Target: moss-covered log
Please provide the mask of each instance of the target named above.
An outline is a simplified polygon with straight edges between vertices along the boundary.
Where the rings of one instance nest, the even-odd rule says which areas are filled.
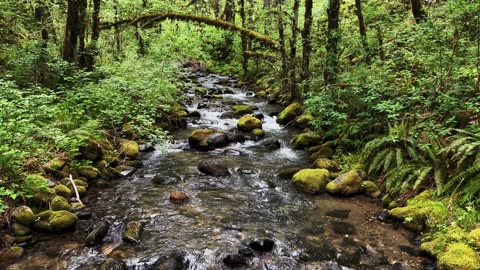
[[[246,36],[250,39],[255,40],[259,42],[272,48],[277,49],[279,46],[278,42],[275,41],[268,37],[264,36],[257,32],[250,29],[244,28],[223,20],[214,19],[207,17],[191,15],[192,14],[165,13],[163,14],[150,14],[141,16],[137,18],[133,19],[122,20],[114,23],[105,23],[102,25],[102,29],[109,29],[117,26],[124,25],[129,25],[133,26],[138,25],[144,28],[152,27],[155,22],[160,22],[168,19],[173,20],[186,21],[190,21],[210,25],[226,30],[235,32],[239,32]]]

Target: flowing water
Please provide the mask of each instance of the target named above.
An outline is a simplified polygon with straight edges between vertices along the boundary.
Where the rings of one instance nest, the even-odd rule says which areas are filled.
[[[391,224],[380,223],[376,218],[381,208],[362,195],[346,198],[333,197],[326,194],[310,195],[302,193],[293,186],[290,180],[281,179],[277,175],[281,169],[289,167],[310,167],[307,152],[290,149],[290,141],[297,131],[279,126],[270,114],[282,109],[253,96],[249,88],[236,86],[234,79],[217,75],[201,74],[197,79],[194,73],[186,73],[186,89],[192,89],[197,81],[207,89],[225,90],[222,99],[203,99],[195,95],[194,91],[187,91],[189,109],[195,109],[203,104],[208,104],[207,108],[199,109],[202,118],[189,120],[187,129],[173,134],[175,141],[166,149],[159,147],[155,152],[144,155],[144,166],[132,176],[114,181],[112,187],[99,190],[88,197],[88,205],[94,213],[92,220],[107,220],[111,225],[103,244],[95,247],[87,247],[74,241],[70,234],[60,239],[56,237],[37,242],[20,261],[7,269],[98,269],[113,250],[120,250],[129,269],[230,269],[222,261],[228,254],[235,254],[255,239],[272,239],[275,244],[271,252],[257,252],[246,260],[247,264],[236,269],[423,269],[425,258],[418,256],[415,250],[414,235]],[[281,149],[271,150],[261,146],[261,141],[246,141],[208,152],[201,152],[190,149],[186,140],[189,133],[196,128],[210,128],[220,130],[230,130],[236,126],[237,118],[220,119],[221,114],[231,109],[226,104],[247,104],[257,106],[264,115],[263,126],[267,138],[276,138],[281,142]],[[206,176],[197,170],[197,165],[203,160],[212,158],[222,160],[227,164],[231,175],[223,177]],[[138,243],[126,243],[121,240],[125,225],[131,221],[141,221],[144,225]],[[190,202],[180,205],[171,204],[169,194],[174,191],[184,191],[190,198]],[[168,183],[160,185],[152,182],[153,177],[163,177]]]

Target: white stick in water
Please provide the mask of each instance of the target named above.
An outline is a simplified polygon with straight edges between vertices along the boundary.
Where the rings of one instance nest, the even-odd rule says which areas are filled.
[[[81,202],[79,194],[76,186],[73,180],[73,178],[71,174],[69,176],[70,182],[71,182],[73,187],[75,191],[76,197],[79,203],[80,202],[83,206],[83,203]]]

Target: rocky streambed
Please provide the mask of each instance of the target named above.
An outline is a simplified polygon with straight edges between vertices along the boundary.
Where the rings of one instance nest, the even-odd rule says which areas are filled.
[[[143,167],[127,177],[115,181],[110,188],[97,188],[86,197],[91,214],[78,219],[74,231],[60,235],[43,234],[36,236],[36,243],[27,247],[24,256],[18,261],[11,261],[1,267],[8,269],[266,269],[435,269],[430,260],[421,256],[416,248],[419,243],[418,236],[392,223],[379,222],[378,216],[382,209],[372,198],[362,195],[335,197],[315,190],[309,190],[308,180],[295,180],[301,184],[293,184],[292,175],[300,169],[313,168],[323,171],[325,179],[335,178],[342,169],[333,164],[327,164],[330,170],[314,167],[307,151],[298,148],[313,138],[305,138],[292,145],[292,139],[300,134],[299,130],[277,124],[277,114],[283,109],[256,96],[253,90],[233,78],[191,70],[185,73],[186,108],[188,112],[187,129],[173,133],[175,141],[166,148],[160,146],[143,157]]]

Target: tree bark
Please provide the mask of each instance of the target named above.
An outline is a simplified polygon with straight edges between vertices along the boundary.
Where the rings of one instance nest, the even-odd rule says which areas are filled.
[[[290,41],[290,51],[288,77],[288,88],[290,95],[290,102],[296,101],[300,101],[300,95],[298,91],[296,77],[297,73],[296,60],[297,53],[298,21],[299,12],[300,0],[294,0],[293,11],[292,21],[291,25],[292,37]]]
[[[286,46],[284,28],[284,24],[282,18],[283,13],[282,8],[283,0],[276,0],[276,5],[278,10],[277,19],[277,25],[279,40],[280,47],[281,61],[281,72],[280,77],[281,79],[282,91],[285,91],[288,81],[284,81],[287,79],[288,73],[288,59],[287,57]]]
[[[244,76],[245,77],[247,76],[248,66],[248,56],[246,52],[248,49],[248,40],[245,34],[243,33],[241,34],[242,54],[242,68]],[[245,1],[246,0],[240,0],[240,13],[242,25],[242,27],[245,27],[246,23]]]
[[[386,58],[385,53],[383,46],[384,45],[383,40],[383,34],[380,26],[379,26],[376,28],[377,32],[377,39],[379,44],[378,48],[379,50],[379,54],[381,61],[385,61]]]
[[[356,12],[358,20],[359,26],[359,31],[361,38],[361,40],[365,54],[365,62],[369,65],[371,60],[370,57],[370,52],[367,40],[367,35],[366,28],[363,16],[361,5],[361,0],[355,0]]]
[[[327,44],[326,47],[326,66],[324,72],[324,77],[325,85],[335,83],[338,71],[338,57],[339,59],[338,50],[338,45],[340,38],[338,31],[339,25],[339,18],[340,0],[329,0],[329,5],[327,10],[328,18]]]
[[[85,45],[84,41],[85,29],[85,20],[86,8],[87,4],[86,0],[68,0],[68,4],[67,17],[65,31],[64,44],[62,54],[64,60],[73,63],[78,56],[77,46],[80,42],[80,52],[84,55]]]
[[[313,5],[313,0],[306,0],[305,3],[304,26],[302,33],[302,45],[303,49],[302,56],[302,67],[300,75],[301,82],[303,83],[303,93],[309,93],[309,84],[310,72],[309,68],[310,62],[310,56],[312,48],[311,43],[311,31],[313,19],[312,13]]]
[[[100,34],[100,14],[101,0],[93,0],[92,24],[91,42],[86,51],[85,58],[85,66],[86,70],[91,71],[93,70],[94,64],[94,59],[95,57],[98,53],[97,42],[99,38]]]
[[[421,0],[411,0],[412,12],[415,19],[416,23],[419,23],[425,19],[427,15],[424,9],[423,9]]]
[[[117,52],[119,53],[121,50],[121,49],[120,30],[118,26],[115,26],[114,29],[114,35],[116,47]],[[119,16],[119,5],[118,0],[114,0],[114,4],[115,14],[114,19],[115,23],[118,22]]]
[[[78,21],[79,44],[79,48],[78,63],[80,68],[85,68],[86,66],[86,52],[85,37],[87,25],[86,22],[87,4],[87,0],[79,0]]]

